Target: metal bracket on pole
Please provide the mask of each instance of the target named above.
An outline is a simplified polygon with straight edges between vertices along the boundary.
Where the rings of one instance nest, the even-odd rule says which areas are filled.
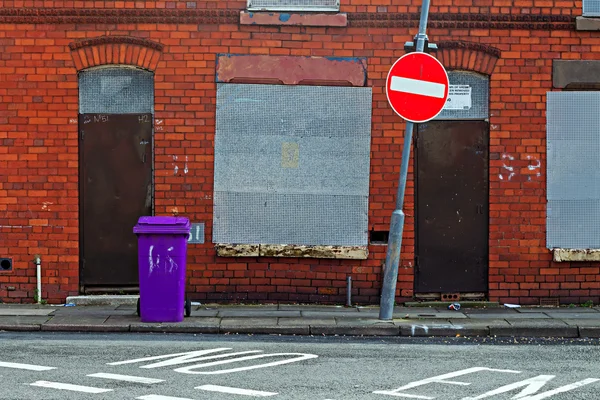
[[[405,216],[403,209],[404,200],[408,171],[414,123],[407,121],[402,156],[398,190],[396,202],[396,208],[392,214],[385,265],[383,272],[384,276],[381,295],[379,319],[384,320],[391,320],[393,317],[393,310],[395,302],[395,295],[398,277],[398,272],[401,250],[402,239]],[[426,34],[426,30],[429,10],[430,6],[430,0],[423,0],[418,33],[415,38],[416,42],[416,52],[423,52],[428,38]]]

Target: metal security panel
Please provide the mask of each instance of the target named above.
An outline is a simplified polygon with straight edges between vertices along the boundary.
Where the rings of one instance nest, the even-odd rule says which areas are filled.
[[[600,156],[600,92],[547,92],[547,248],[593,249],[600,248]]]
[[[367,245],[372,91],[368,88],[235,84],[219,84],[217,94],[217,114],[215,144],[215,153],[213,243],[254,244],[333,245],[359,246]]]
[[[340,0],[248,0],[247,9],[251,11],[258,11],[262,10],[275,11],[339,11],[340,5]]]
[[[590,17],[595,17],[600,16],[600,0],[583,0],[583,16]]]
[[[129,67],[102,67],[79,72],[79,114],[93,113],[114,114],[138,114],[154,112],[154,96],[153,73],[148,71]]]
[[[449,94],[448,99],[441,113],[434,120],[450,120],[487,119],[489,115],[489,79],[487,76],[467,71],[448,71],[449,83]]]

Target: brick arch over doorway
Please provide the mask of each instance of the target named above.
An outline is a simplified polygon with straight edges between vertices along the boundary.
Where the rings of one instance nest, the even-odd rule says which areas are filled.
[[[152,71],[156,69],[164,47],[162,44],[147,39],[124,36],[102,36],[97,38],[87,39],[70,43],[71,54],[77,70],[104,65],[114,65],[118,64],[135,66]]]
[[[437,59],[443,64],[446,69],[451,70],[466,70],[476,72],[487,75],[492,75],[496,64],[501,54],[500,50],[491,46],[477,43],[458,41],[442,41],[437,44],[439,49],[436,55]]]

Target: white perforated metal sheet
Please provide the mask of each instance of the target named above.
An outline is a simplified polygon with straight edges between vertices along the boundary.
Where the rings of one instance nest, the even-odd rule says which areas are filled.
[[[547,92],[547,248],[593,249],[600,247],[600,92]]]
[[[449,82],[450,86],[449,96],[445,106],[441,113],[434,120],[456,120],[479,119],[487,119],[489,116],[489,79],[487,76],[467,71],[448,71]]]
[[[85,70],[79,73],[79,113],[133,114],[146,113],[153,113],[154,99],[153,72],[127,67],[104,67],[95,69]]]
[[[338,11],[340,7],[340,0],[248,0],[247,9],[253,11],[265,10],[276,11]]]
[[[369,88],[265,85],[219,84],[217,94],[217,115],[215,145],[214,210],[213,243],[254,244],[343,245],[353,246],[367,245],[371,114],[372,96]]]

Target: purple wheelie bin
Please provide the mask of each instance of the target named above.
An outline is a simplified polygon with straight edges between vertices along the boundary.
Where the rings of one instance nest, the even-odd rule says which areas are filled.
[[[143,322],[181,322],[184,317],[184,311],[187,317],[191,312],[191,301],[185,297],[187,242],[190,230],[190,223],[188,218],[163,216],[145,216],[140,218],[133,231],[138,237],[138,260],[140,296],[138,302],[138,314]]]

